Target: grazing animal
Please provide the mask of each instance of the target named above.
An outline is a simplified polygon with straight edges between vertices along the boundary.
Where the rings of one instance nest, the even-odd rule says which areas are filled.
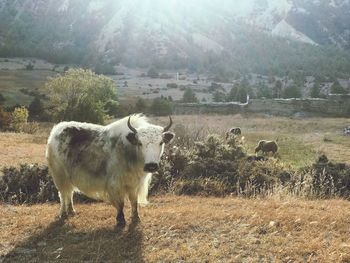
[[[343,134],[346,135],[350,135],[350,126],[346,127],[343,129]]]
[[[262,151],[265,155],[265,153],[272,152],[274,155],[278,150],[278,146],[276,142],[277,141],[272,141],[260,140],[257,147],[256,146],[255,151],[256,155],[259,151]]]
[[[139,114],[127,117],[105,126],[76,122],[62,122],[54,126],[49,136],[46,153],[50,173],[59,192],[61,206],[60,211],[60,217],[62,218],[75,213],[73,206],[73,191],[78,190],[89,197],[94,199],[108,201],[117,209],[117,226],[125,226],[125,220],[123,211],[125,198],[130,199],[132,210],[132,222],[139,222],[138,210],[138,203],[147,203],[148,188],[151,180],[152,173],[158,169],[160,158],[164,150],[164,145],[170,142],[174,137],[174,133],[168,131],[172,124],[172,120],[169,116],[170,122],[165,128],[151,124],[144,116]]]
[[[237,135],[241,135],[241,129],[238,127],[234,128],[230,128],[226,133],[226,139],[228,139],[228,137],[232,134]]]

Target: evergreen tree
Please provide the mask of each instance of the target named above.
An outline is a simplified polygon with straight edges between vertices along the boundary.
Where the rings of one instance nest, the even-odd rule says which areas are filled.
[[[347,94],[347,92],[340,84],[338,80],[335,80],[335,81],[332,86],[331,89],[331,93],[334,94]]]
[[[183,95],[182,102],[187,103],[197,103],[198,101],[198,100],[195,93],[191,88],[187,88],[184,93]]]
[[[238,91],[238,85],[234,85],[231,89],[229,93],[226,98],[226,101],[230,102],[237,101]]]
[[[138,99],[135,105],[135,112],[146,112],[147,110],[147,106],[146,101],[142,98],[138,98]]]
[[[219,91],[215,91],[215,93],[213,95],[213,101],[216,102],[224,102],[225,100],[225,95],[224,93]]]
[[[29,117],[32,119],[42,120],[42,116],[43,118],[45,114],[44,106],[42,102],[38,96],[36,96],[30,104],[28,108],[29,112]]]
[[[301,98],[302,95],[301,90],[298,86],[294,85],[288,87],[284,90],[283,97],[284,98]]]
[[[261,83],[258,87],[258,92],[257,97],[260,98],[272,98],[272,92],[270,88],[266,85],[263,83]]]
[[[277,80],[273,88],[273,97],[276,98],[280,98],[282,93],[282,83],[279,79],[278,82]]]
[[[312,88],[311,87],[310,97],[313,98],[319,98],[320,96],[320,84],[316,82],[315,82]]]
[[[170,115],[172,112],[172,106],[170,102],[166,99],[158,97],[159,98],[155,98],[152,103],[149,110],[151,114],[153,114],[157,116],[163,116]]]

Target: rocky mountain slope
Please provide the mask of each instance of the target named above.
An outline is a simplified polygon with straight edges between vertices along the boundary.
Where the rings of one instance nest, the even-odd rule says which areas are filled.
[[[156,64],[162,67],[187,67],[196,70],[225,67],[233,70],[265,73],[269,71],[310,70],[317,64],[325,61],[336,72],[346,72],[349,67],[348,62],[340,60],[348,55],[350,46],[350,0],[256,0],[220,1],[220,5],[208,0],[121,0],[117,1],[111,0],[0,0],[0,56],[38,56],[57,62],[72,62],[86,64],[92,64],[102,60],[112,64],[122,63],[131,66],[148,66]],[[341,65],[333,65],[327,60],[340,61]],[[313,60],[305,61],[305,57],[313,57]]]

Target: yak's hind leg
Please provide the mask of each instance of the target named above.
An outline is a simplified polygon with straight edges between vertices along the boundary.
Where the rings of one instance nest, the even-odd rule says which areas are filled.
[[[124,213],[124,197],[120,195],[116,196],[115,196],[112,198],[110,200],[112,204],[117,210],[117,214],[116,218],[117,224],[117,228],[121,228],[125,227],[126,223]]]
[[[60,208],[59,217],[61,218],[65,218],[69,215],[74,215],[75,211],[73,207],[73,198],[74,188],[73,186],[68,179],[64,170],[58,168],[58,165],[53,164],[49,162],[49,170],[50,172],[56,187],[59,193],[60,201]]]

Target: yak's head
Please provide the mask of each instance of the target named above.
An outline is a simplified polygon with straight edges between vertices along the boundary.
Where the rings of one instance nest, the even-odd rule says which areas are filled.
[[[258,145],[255,149],[255,153],[260,152],[258,151],[262,150],[263,147],[266,142],[265,140],[260,140],[262,141],[259,141]]]
[[[165,127],[158,126],[150,124],[136,128],[133,127],[130,122],[130,116],[127,123],[130,131],[127,135],[127,140],[133,145],[141,150],[144,158],[144,172],[154,172],[158,169],[161,156],[164,150],[164,145],[172,141],[175,135],[175,134],[169,131],[169,130],[172,125],[172,120],[170,116],[169,117],[170,123]]]

